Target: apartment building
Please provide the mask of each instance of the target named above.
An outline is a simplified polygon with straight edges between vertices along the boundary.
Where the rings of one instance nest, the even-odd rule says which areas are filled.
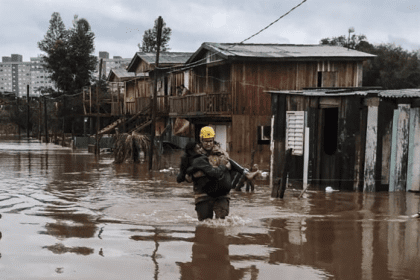
[[[29,96],[38,96],[40,87],[53,87],[53,84],[49,78],[49,74],[42,65],[40,57],[30,58],[30,62],[24,62],[22,55],[17,54],[13,54],[9,57],[4,55],[0,64],[0,92],[11,92],[21,97],[27,95],[27,87],[29,84]]]
[[[106,77],[108,77],[109,74],[111,69],[116,69],[121,68],[125,69],[129,64],[131,62],[131,58],[123,58],[120,56],[113,56],[113,58],[108,58],[110,57],[108,52],[104,51],[100,51],[99,53],[98,64],[97,69],[94,74],[95,77],[98,77],[99,73],[98,74],[99,68],[99,62],[102,57],[102,75]]]
[[[50,73],[42,66],[42,57],[31,57],[29,62],[24,62],[21,54],[13,54],[10,56],[3,56],[0,65],[0,92],[11,92],[21,97],[27,95],[27,85],[29,85],[29,96],[39,96],[41,87],[49,87],[53,88],[55,87],[54,83],[50,80]],[[100,51],[98,57],[103,59],[102,69],[102,73],[104,77],[108,76],[111,69],[117,68],[121,68],[125,69],[131,61],[131,58],[123,58],[120,56],[113,56],[113,58],[109,58],[109,53],[105,51]],[[95,77],[98,77],[99,63],[94,74]]]
[[[53,82],[49,78],[51,74],[43,67],[42,62],[42,58],[40,57],[32,57],[31,59],[30,57],[31,65],[31,87],[34,94],[38,95],[41,87],[55,88],[55,86]]]

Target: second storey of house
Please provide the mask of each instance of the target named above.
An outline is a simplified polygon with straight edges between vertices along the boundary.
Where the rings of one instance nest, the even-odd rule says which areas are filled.
[[[184,79],[184,85],[192,94],[196,94],[217,96],[221,94],[224,100],[228,100],[229,112],[234,115],[266,115],[270,113],[271,100],[269,95],[265,92],[269,90],[300,90],[306,88],[353,87],[362,87],[363,62],[375,56],[373,55],[337,46],[313,45],[252,44],[204,43],[190,58],[185,65],[189,68],[183,71]]]

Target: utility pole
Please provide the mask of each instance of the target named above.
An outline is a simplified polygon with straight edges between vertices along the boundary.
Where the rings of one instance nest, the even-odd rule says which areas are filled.
[[[62,146],[65,146],[65,124],[66,108],[66,101],[65,94],[62,95],[63,99],[63,111],[62,128]]]
[[[99,155],[100,153],[99,146],[100,148],[99,141],[99,137],[98,133],[100,128],[100,123],[99,108],[100,110],[99,101],[99,88],[102,72],[102,63],[103,59],[101,57],[99,67],[99,74],[98,81],[96,87],[96,110],[97,117],[96,120],[96,143],[95,154]]]
[[[38,97],[39,112],[38,127],[38,139],[41,140],[41,130],[42,114],[42,108],[40,94]]]
[[[47,118],[47,108],[46,97],[44,94],[43,98],[44,96],[44,127],[45,131],[46,143],[49,143],[48,127]]]
[[[29,141],[29,128],[30,112],[29,97],[29,85],[27,85],[27,137]]]
[[[19,97],[17,93],[16,96],[16,115],[19,120],[20,118],[19,103]],[[17,122],[18,132],[19,141],[21,138],[21,129],[19,123],[20,122]]]
[[[152,113],[151,135],[149,158],[149,170],[152,170],[153,160],[154,140],[155,136],[156,118],[157,96],[157,82],[158,74],[159,58],[161,39],[163,21],[161,16],[159,16],[158,21],[157,43],[157,47],[156,58],[154,73],[154,79],[153,96],[151,109]]]

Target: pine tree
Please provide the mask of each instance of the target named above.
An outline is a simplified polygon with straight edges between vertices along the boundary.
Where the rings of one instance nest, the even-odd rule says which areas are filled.
[[[44,66],[51,74],[51,79],[55,84],[59,92],[58,95],[65,94],[73,94],[79,91],[85,86],[89,86],[93,78],[92,73],[96,68],[97,62],[97,58],[91,54],[94,52],[94,35],[87,20],[85,19],[78,19],[77,14],[74,18],[72,28],[66,30],[59,13],[56,12],[52,14],[49,28],[43,40],[37,43],[40,50],[46,53],[43,57]]]
[[[158,23],[158,19],[156,19],[154,23],[154,27],[145,31],[143,36],[143,40],[141,46],[139,43],[138,46],[140,51],[148,53],[153,52],[157,52],[157,43]],[[161,40],[160,51],[165,52],[165,51],[169,51],[168,45],[172,31],[170,27],[166,27],[166,23],[162,20],[162,31]]]

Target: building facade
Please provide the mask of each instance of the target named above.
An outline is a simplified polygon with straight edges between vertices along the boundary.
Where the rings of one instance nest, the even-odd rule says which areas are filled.
[[[29,84],[29,96],[38,96],[40,87],[54,87],[54,85],[49,78],[50,75],[41,63],[41,57],[30,58],[30,62],[23,62],[22,55],[16,54],[12,54],[11,57],[3,56],[0,65],[0,92],[11,92],[21,97],[27,95],[27,87]]]
[[[131,61],[131,58],[123,58],[120,56],[113,56],[113,58],[108,58],[110,57],[108,52],[104,51],[100,51],[99,54],[98,61],[98,65],[96,70],[94,74],[95,77],[98,77],[99,73],[99,67],[100,59],[102,59],[102,72],[101,72],[103,77],[108,77],[109,74],[111,69],[116,69],[120,68],[124,69],[128,66]]]

